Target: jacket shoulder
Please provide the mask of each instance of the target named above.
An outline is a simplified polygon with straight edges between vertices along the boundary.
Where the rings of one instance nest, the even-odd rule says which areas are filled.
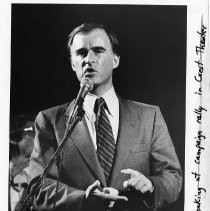
[[[159,107],[155,105],[152,105],[140,102],[130,100],[124,99],[122,99],[122,103],[130,110],[135,111],[139,112],[137,111],[152,112],[152,113],[155,112],[157,110],[159,110]]]
[[[43,116],[51,122],[54,122],[56,118],[57,119],[59,117],[64,115],[69,104],[70,103],[67,103],[59,105],[40,111],[38,115],[37,116],[38,119],[41,115],[43,118]]]
[[[42,111],[41,112],[48,116],[49,115],[51,115],[58,112],[64,112],[64,114],[66,110],[69,104],[70,103],[67,103],[63,104],[51,107],[51,108],[46,109]]]

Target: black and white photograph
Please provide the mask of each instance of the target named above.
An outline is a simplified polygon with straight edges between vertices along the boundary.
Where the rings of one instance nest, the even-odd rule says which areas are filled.
[[[193,108],[191,117],[198,128],[188,133],[189,124],[188,109],[189,100],[188,93],[192,92],[199,100],[204,93],[205,85],[201,85],[205,76],[205,61],[208,50],[206,18],[200,18],[201,26],[191,35],[199,39],[198,46],[193,46],[195,50],[193,61],[199,71],[193,73],[192,79],[199,85],[189,88],[189,32],[189,5],[128,4],[24,3],[12,2],[10,6],[11,12],[10,66],[9,115],[8,197],[8,211],[48,210],[63,211],[140,211],[149,210],[178,211],[190,210],[186,203],[190,198],[194,210],[207,210],[203,201],[209,185],[203,186],[203,172],[198,170],[203,167],[202,160],[208,151],[206,143],[208,138],[203,121],[207,122],[208,110],[205,98],[199,106]],[[198,187],[188,198],[185,181]],[[193,150],[187,148],[190,133],[195,140],[190,145],[194,146]],[[187,165],[192,161],[195,166]],[[207,170],[205,176],[209,176]]]

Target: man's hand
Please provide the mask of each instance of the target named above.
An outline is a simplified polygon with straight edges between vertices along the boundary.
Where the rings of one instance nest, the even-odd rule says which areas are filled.
[[[129,174],[131,178],[128,180],[124,181],[123,186],[124,188],[128,188],[128,189],[132,187],[133,188],[136,190],[141,192],[142,193],[146,193],[148,190],[151,194],[153,192],[154,188],[151,181],[141,173],[135,170],[129,169],[120,170],[122,171],[120,172],[124,174]]]
[[[98,180],[93,183],[93,184],[88,187],[85,194],[86,194],[86,199],[89,201],[94,198],[94,199],[99,200],[103,200],[103,201],[108,203],[108,207],[111,208],[113,207],[115,201],[119,201],[122,200],[127,201],[128,199],[127,197],[123,196],[118,196],[119,192],[119,191],[113,188],[109,187],[104,188],[103,191],[99,191],[100,182]]]

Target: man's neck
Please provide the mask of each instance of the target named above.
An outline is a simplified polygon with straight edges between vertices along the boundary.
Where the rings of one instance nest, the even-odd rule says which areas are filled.
[[[97,86],[90,92],[93,94],[97,96],[97,97],[101,97],[102,96],[111,89],[113,88],[113,84],[109,85],[111,86],[105,86],[107,87],[101,86]]]

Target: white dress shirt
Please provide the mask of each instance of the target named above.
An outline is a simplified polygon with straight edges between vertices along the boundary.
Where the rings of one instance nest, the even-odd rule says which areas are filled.
[[[109,90],[102,96],[100,97],[103,97],[107,105],[109,112],[106,109],[105,111],[109,119],[112,129],[115,141],[116,143],[117,138],[119,123],[119,102],[118,98],[114,89],[114,87],[113,87]],[[98,97],[95,95],[89,93],[85,98],[83,106],[85,111],[85,117],[87,124],[95,149],[97,149],[96,138],[96,131],[95,126],[96,116],[94,112],[94,109],[95,101]]]

